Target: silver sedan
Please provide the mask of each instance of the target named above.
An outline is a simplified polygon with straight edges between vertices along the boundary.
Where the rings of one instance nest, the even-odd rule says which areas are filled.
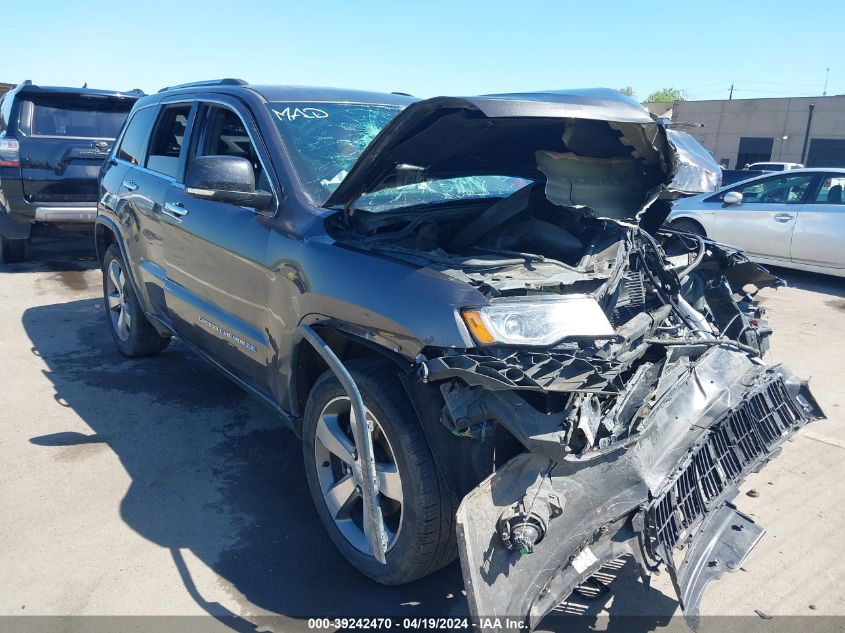
[[[752,259],[761,263],[840,276],[845,276],[845,204],[842,197],[845,184],[845,168],[815,168],[794,170],[777,174],[769,174],[732,184],[715,192],[682,199],[675,203],[667,221],[672,228],[690,231],[741,249]]]

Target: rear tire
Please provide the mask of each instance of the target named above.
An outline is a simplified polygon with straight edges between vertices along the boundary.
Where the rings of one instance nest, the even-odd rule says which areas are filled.
[[[671,228],[681,231],[688,232],[702,237],[706,237],[706,232],[702,226],[693,220],[681,219],[671,223]]]
[[[346,365],[361,392],[368,415],[373,421],[377,468],[380,473],[394,466],[399,480],[385,485],[379,497],[388,534],[388,549],[384,566],[375,559],[367,542],[362,525],[363,504],[358,493],[334,493],[347,477],[353,477],[350,487],[354,488],[356,482],[337,446],[353,447],[348,417],[349,401],[340,383],[330,369],[322,374],[310,392],[303,422],[303,440],[304,460],[309,487],[319,515],[332,540],[343,556],[363,574],[382,584],[395,585],[407,583],[432,573],[452,561],[457,553],[455,534],[455,504],[438,474],[431,451],[415,411],[397,375],[397,367],[388,360],[376,357],[351,360]],[[353,461],[358,462],[357,455],[353,452]]]
[[[0,234],[0,262],[5,263],[17,263],[26,261],[28,258],[28,253],[29,239],[14,239],[8,238]]]
[[[160,335],[151,324],[144,314],[128,276],[127,269],[118,244],[112,244],[106,251],[103,268],[103,282],[104,304],[113,338],[120,352],[129,357],[137,357],[157,354],[164,350],[170,342],[170,337]]]

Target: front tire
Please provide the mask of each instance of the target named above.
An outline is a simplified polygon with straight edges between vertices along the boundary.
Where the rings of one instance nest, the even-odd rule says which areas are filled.
[[[14,239],[8,238],[0,233],[0,263],[17,263],[26,261],[28,258],[28,253],[29,239]]]
[[[303,423],[304,460],[309,487],[319,515],[332,540],[343,556],[362,573],[380,583],[390,585],[404,584],[427,575],[451,562],[456,556],[454,503],[435,467],[434,459],[418,418],[398,378],[396,366],[389,361],[377,357],[352,360],[346,365],[362,394],[368,418],[373,424],[373,437],[380,488],[379,500],[388,537],[386,564],[379,563],[374,557],[366,536],[359,478],[352,466],[359,463],[349,421],[350,401],[335,375],[329,369],[318,379],[309,395]]]
[[[143,312],[128,276],[127,269],[120,250],[117,244],[111,244],[105,253],[103,270],[103,283],[104,303],[110,326],[111,334],[120,352],[129,357],[138,357],[161,353],[168,345],[171,338],[160,335],[150,323]]]
[[[683,231],[697,235],[702,237],[706,237],[706,232],[700,224],[692,220],[684,219],[680,219],[671,223],[671,228],[681,231]]]

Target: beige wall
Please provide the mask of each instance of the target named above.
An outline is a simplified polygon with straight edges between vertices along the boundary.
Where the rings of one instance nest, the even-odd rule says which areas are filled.
[[[717,160],[728,159],[730,168],[737,168],[736,162],[740,137],[765,137],[774,138],[771,161],[800,162],[810,104],[815,104],[810,139],[817,138],[845,139],[845,95],[841,96],[762,99],[748,99],[678,102],[673,105],[673,122],[704,123],[704,128],[685,128],[707,148],[713,152]]]
[[[644,102],[643,105],[653,114],[659,116],[666,116],[671,117],[674,104],[674,102]]]

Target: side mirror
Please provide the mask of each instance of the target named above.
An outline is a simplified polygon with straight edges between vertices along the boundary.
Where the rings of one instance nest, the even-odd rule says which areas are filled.
[[[724,195],[723,200],[723,205],[728,206],[737,205],[742,203],[743,197],[742,193],[734,191],[729,191]]]
[[[249,207],[258,210],[266,209],[272,203],[272,194],[266,191],[256,190],[253,165],[244,157],[222,155],[218,156],[206,156],[194,158],[189,164],[185,182],[187,194],[195,198]]]

